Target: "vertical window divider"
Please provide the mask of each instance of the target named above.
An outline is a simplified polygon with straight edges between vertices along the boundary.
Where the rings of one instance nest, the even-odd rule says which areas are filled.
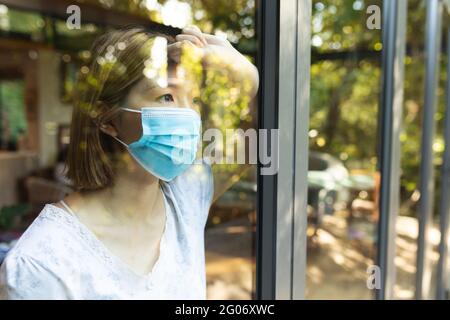
[[[402,114],[404,89],[404,61],[406,42],[406,28],[407,0],[400,0],[396,1],[383,1],[383,16],[382,39],[383,43],[382,62],[382,88],[380,110],[379,162],[378,167],[381,174],[381,189],[380,194],[377,257],[377,264],[380,268],[381,288],[376,290],[376,299],[392,299],[395,282],[396,228],[397,217],[400,205],[400,138],[402,123]]]
[[[417,242],[416,281],[416,299],[426,299],[429,295],[431,279],[431,261],[430,256],[431,246],[429,235],[432,222],[432,218],[434,195],[433,141],[435,136],[436,126],[435,116],[436,112],[439,63],[441,44],[441,27],[443,11],[443,2],[440,0],[427,0],[426,5],[425,53],[425,93],[423,109],[420,173],[420,197],[418,209],[419,229]]]
[[[294,209],[293,232],[293,264],[292,295],[293,299],[305,299],[307,251],[307,216],[308,182],[309,142],[310,93],[311,42],[312,0],[298,1],[297,16],[296,85],[295,129],[295,148],[294,171],[295,175],[294,188],[294,197],[293,201]]]
[[[257,27],[259,45],[258,56],[258,66],[260,74],[259,108],[258,117],[258,129],[278,129],[278,81],[279,77],[278,70],[278,46],[279,28],[278,24],[279,14],[279,0],[265,0],[258,2]],[[277,175],[261,175],[262,164],[258,161],[257,174],[257,217],[256,240],[256,299],[263,300],[275,299],[276,228],[277,202]],[[258,142],[258,155],[261,147]],[[267,146],[269,153],[271,146]]]
[[[261,175],[262,163],[258,164],[257,238],[256,279],[256,299],[303,299],[306,279],[306,251],[308,154],[310,57],[310,49],[312,0],[265,0],[259,2],[258,21],[258,37],[260,44],[258,63],[261,75],[260,96],[259,129],[278,129],[278,146],[267,146],[268,152],[278,152],[278,171],[276,175]]]
[[[448,299],[450,269],[448,261],[449,257],[448,246],[449,236],[450,194],[450,27],[447,27],[446,35],[447,39],[447,48],[446,52],[447,56],[447,64],[446,99],[446,106],[444,120],[444,142],[445,148],[443,154],[443,158],[441,170],[441,195],[439,204],[440,226],[440,232],[441,234],[439,246],[439,258],[437,266],[436,285],[437,283],[436,294],[436,298],[440,300]]]

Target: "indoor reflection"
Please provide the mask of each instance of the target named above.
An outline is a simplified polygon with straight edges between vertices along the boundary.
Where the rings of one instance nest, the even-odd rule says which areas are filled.
[[[70,142],[69,132],[74,94],[96,89],[102,85],[102,76],[118,75],[133,72],[134,64],[121,64],[120,54],[127,45],[127,41],[120,42],[94,61],[95,54],[89,51],[93,41],[100,35],[115,28],[98,16],[97,20],[73,30],[68,29],[63,19],[49,15],[45,12],[23,11],[0,5],[0,167],[0,188],[5,191],[0,195],[0,262],[46,203],[55,203],[72,191],[71,181],[66,178],[65,160]],[[211,208],[205,232],[207,295],[209,299],[251,299],[254,295],[255,262],[256,188],[256,165],[220,164],[213,167],[216,181],[216,200]],[[159,36],[149,42],[146,48],[148,57],[143,74],[152,83],[162,88],[170,87],[174,78],[193,85],[186,88],[202,117],[202,131],[215,127],[225,133],[227,129],[242,129],[257,128],[257,102],[251,99],[253,88],[248,80],[234,77],[232,62],[215,58],[221,47],[212,45],[206,55],[190,45],[181,46],[178,53],[170,47],[175,41],[172,36]],[[121,12],[137,22],[152,20],[155,25],[162,24],[180,28],[194,23],[204,32],[227,40],[252,62],[256,61],[255,12],[255,0],[224,3],[218,7],[217,1],[152,1],[100,1],[85,1],[101,12]],[[225,141],[215,141],[226,157],[234,152],[236,146]],[[75,87],[77,77],[85,78],[80,88]],[[98,78],[90,76],[93,68],[99,68]],[[92,110],[92,117],[96,117],[96,110]],[[84,101],[86,108],[90,107],[88,101]]]

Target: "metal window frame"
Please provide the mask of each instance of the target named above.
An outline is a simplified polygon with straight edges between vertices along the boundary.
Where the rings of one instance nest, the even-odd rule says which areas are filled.
[[[439,205],[440,226],[439,259],[437,264],[436,287],[436,298],[440,300],[450,299],[450,267],[449,258],[450,254],[449,250],[450,232],[450,196],[449,198],[450,190],[450,75],[450,26],[447,26],[446,32],[447,42],[446,55],[447,53],[447,79],[445,92],[446,96],[446,104],[444,120],[444,143],[445,147],[442,158],[441,177],[441,195]],[[449,14],[450,12],[450,0],[443,0],[443,3]]]
[[[260,70],[260,100],[259,129],[279,129],[279,169],[277,175],[271,176],[261,175],[261,164],[258,164],[258,193],[257,210],[258,214],[256,244],[257,249],[256,266],[256,299],[303,299],[306,277],[307,178],[308,162],[309,96],[310,50],[310,29],[312,5],[311,0],[265,0],[259,2],[258,31],[260,46],[258,62]]]
[[[376,299],[392,299],[395,280],[396,230],[396,223],[399,209],[400,195],[400,137],[402,120],[404,69],[404,61],[406,42],[406,30],[407,0],[389,1],[383,1],[383,17],[382,40],[383,44],[382,59],[382,78],[381,109],[379,119],[380,126],[379,163],[379,168],[381,172],[380,211],[380,217],[378,229],[378,245],[377,264],[380,268],[381,274],[381,288],[376,291]]]
[[[439,260],[437,266],[437,276],[436,298],[440,300],[448,299],[449,284],[448,281],[449,270],[448,255],[449,225],[450,205],[450,197],[446,196],[450,194],[450,79],[447,78],[446,89],[446,107],[444,119],[444,139],[445,147],[443,155],[443,162],[441,170],[441,175],[442,179],[441,186],[441,197],[439,205],[440,223],[440,228],[441,236],[439,246]],[[450,26],[447,29],[447,77],[450,75]]]
[[[257,280],[257,299],[304,299],[306,267],[306,220],[309,104],[310,25],[312,4],[310,0],[293,1],[267,0],[261,2],[259,21],[261,82],[259,128],[280,129],[280,139],[285,139],[280,146],[280,170],[276,176],[258,176]],[[400,153],[399,137],[402,114],[404,72],[403,67],[407,0],[384,1],[383,44],[383,84],[381,117],[382,121],[380,155],[381,184],[378,262],[382,272],[382,287],[376,294],[378,299],[392,299],[395,280],[395,225],[398,212]],[[416,283],[416,299],[427,298],[430,273],[428,232],[433,204],[434,188],[432,143],[435,132],[434,116],[437,103],[436,94],[443,4],[450,6],[450,0],[427,0],[425,96],[424,100],[420,174],[419,228]],[[440,205],[442,238],[440,244],[441,260],[438,271],[438,282],[446,289],[446,283],[441,280],[449,275],[445,265],[448,249],[444,240],[448,235],[449,197],[443,196]],[[450,151],[447,147],[444,157],[443,175],[445,179],[444,194],[450,186],[450,181],[446,181],[450,173]],[[450,84],[447,84],[446,143],[450,141]]]
[[[278,43],[278,13],[279,9],[277,0],[265,0],[259,2],[257,15],[259,44],[258,57],[258,66],[260,74],[260,81],[258,123],[258,129],[276,129],[278,126],[277,120],[278,106],[277,102],[278,96],[278,90],[276,85],[279,81],[278,72],[278,51],[276,43]],[[270,300],[275,298],[275,268],[276,246],[276,204],[277,176],[261,175],[261,164],[258,162],[257,175],[257,218],[256,241],[256,299]]]
[[[425,71],[425,93],[423,111],[421,151],[420,176],[420,197],[418,210],[419,226],[419,230],[417,242],[418,247],[417,251],[416,284],[416,299],[424,299],[429,298],[431,278],[431,262],[430,258],[431,244],[429,240],[429,230],[431,229],[434,195],[434,171],[433,164],[434,156],[432,147],[436,129],[436,124],[434,118],[436,112],[437,102],[438,74],[441,43],[441,34],[443,10],[443,2],[440,0],[428,0],[426,3],[426,12],[425,49],[426,54]]]
[[[296,90],[295,135],[295,157],[294,161],[295,175],[294,182],[293,243],[292,299],[305,299],[305,293],[306,283],[307,215],[308,180],[309,144],[310,91],[311,42],[312,0],[304,0],[298,2],[297,13],[297,48],[296,57],[297,61],[296,68],[297,73]]]

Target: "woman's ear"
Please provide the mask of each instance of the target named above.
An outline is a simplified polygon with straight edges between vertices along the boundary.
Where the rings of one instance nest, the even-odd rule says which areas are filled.
[[[106,124],[102,123],[104,124],[100,124],[100,130],[104,133],[109,135],[113,137],[117,137],[118,133],[116,129],[113,125],[109,123],[110,124]]]

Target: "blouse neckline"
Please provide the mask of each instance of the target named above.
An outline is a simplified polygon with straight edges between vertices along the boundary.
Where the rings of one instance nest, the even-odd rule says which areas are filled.
[[[76,233],[78,233],[85,242],[107,265],[118,273],[123,272],[130,274],[135,278],[150,281],[159,268],[167,253],[167,247],[169,226],[171,222],[171,210],[164,192],[162,189],[166,216],[164,229],[159,244],[159,255],[150,272],[144,274],[140,274],[135,271],[124,261],[110,250],[89,228],[70,212],[53,204],[47,204],[46,206],[50,207],[54,215],[56,214],[65,224],[75,228]],[[43,213],[48,212],[46,209]]]

